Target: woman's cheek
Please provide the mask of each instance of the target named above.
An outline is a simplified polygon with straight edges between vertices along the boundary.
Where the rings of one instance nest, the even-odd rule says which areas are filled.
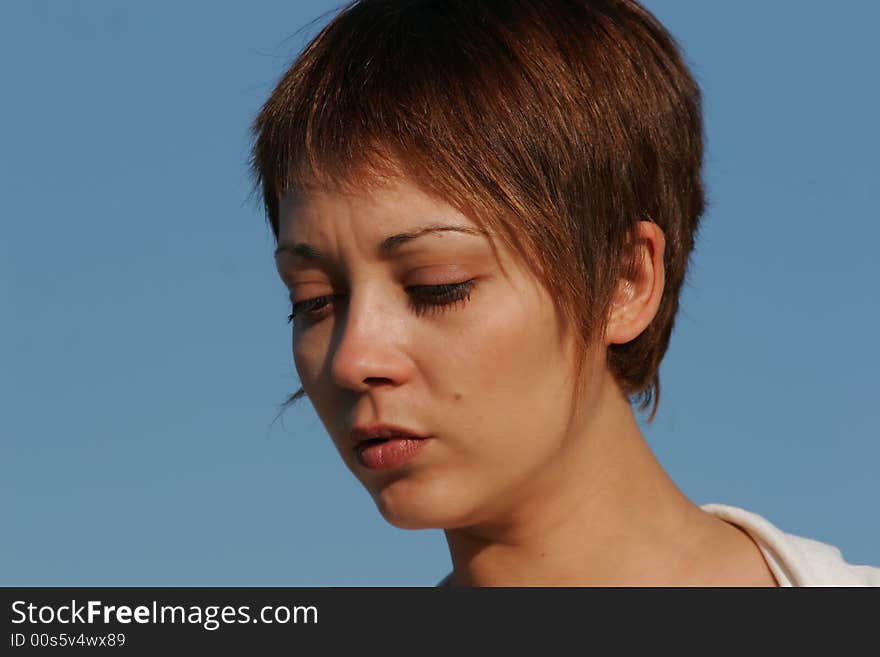
[[[319,390],[320,382],[319,377],[321,357],[320,359],[320,353],[315,350],[312,345],[307,345],[294,341],[294,347],[293,352],[295,368],[299,379],[302,386],[313,403],[321,403],[321,391]]]

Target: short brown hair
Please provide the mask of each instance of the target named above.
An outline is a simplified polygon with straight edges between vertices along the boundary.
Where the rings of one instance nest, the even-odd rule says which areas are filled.
[[[659,401],[659,365],[668,345],[704,202],[701,174],[703,145],[700,91],[670,33],[635,0],[362,0],[349,3],[318,33],[283,76],[254,122],[253,170],[277,242],[279,196],[315,185],[363,185],[399,171],[497,236],[522,257],[551,294],[563,319],[576,331],[578,392],[586,349],[603,333],[617,283],[636,263],[628,245],[639,220],[654,221],[665,234],[665,287],[656,318],[631,342],[609,345],[606,362],[622,390],[645,411],[653,398],[652,421]]]

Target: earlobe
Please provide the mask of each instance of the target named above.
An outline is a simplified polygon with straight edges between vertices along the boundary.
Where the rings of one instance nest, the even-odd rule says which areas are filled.
[[[619,281],[611,307],[605,335],[607,344],[623,344],[634,339],[644,331],[656,315],[662,295],[664,284],[664,273],[663,255],[665,247],[665,238],[661,229],[654,222],[642,221],[638,224],[634,237],[637,265],[633,271]]]

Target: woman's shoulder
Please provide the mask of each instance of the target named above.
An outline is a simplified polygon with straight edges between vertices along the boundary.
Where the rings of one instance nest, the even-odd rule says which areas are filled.
[[[841,552],[837,547],[812,539],[786,533],[758,514],[733,506],[713,503],[702,505],[703,510],[746,531],[760,548],[772,572],[781,586],[880,586],[880,568],[864,565],[854,565],[845,561]]]

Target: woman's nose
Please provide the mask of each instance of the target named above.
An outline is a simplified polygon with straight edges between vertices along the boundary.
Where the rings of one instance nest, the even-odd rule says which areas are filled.
[[[403,383],[408,375],[408,360],[402,350],[405,319],[373,296],[356,297],[351,294],[348,305],[342,310],[338,333],[334,337],[331,359],[331,374],[336,385],[359,392],[363,392],[376,385]]]

